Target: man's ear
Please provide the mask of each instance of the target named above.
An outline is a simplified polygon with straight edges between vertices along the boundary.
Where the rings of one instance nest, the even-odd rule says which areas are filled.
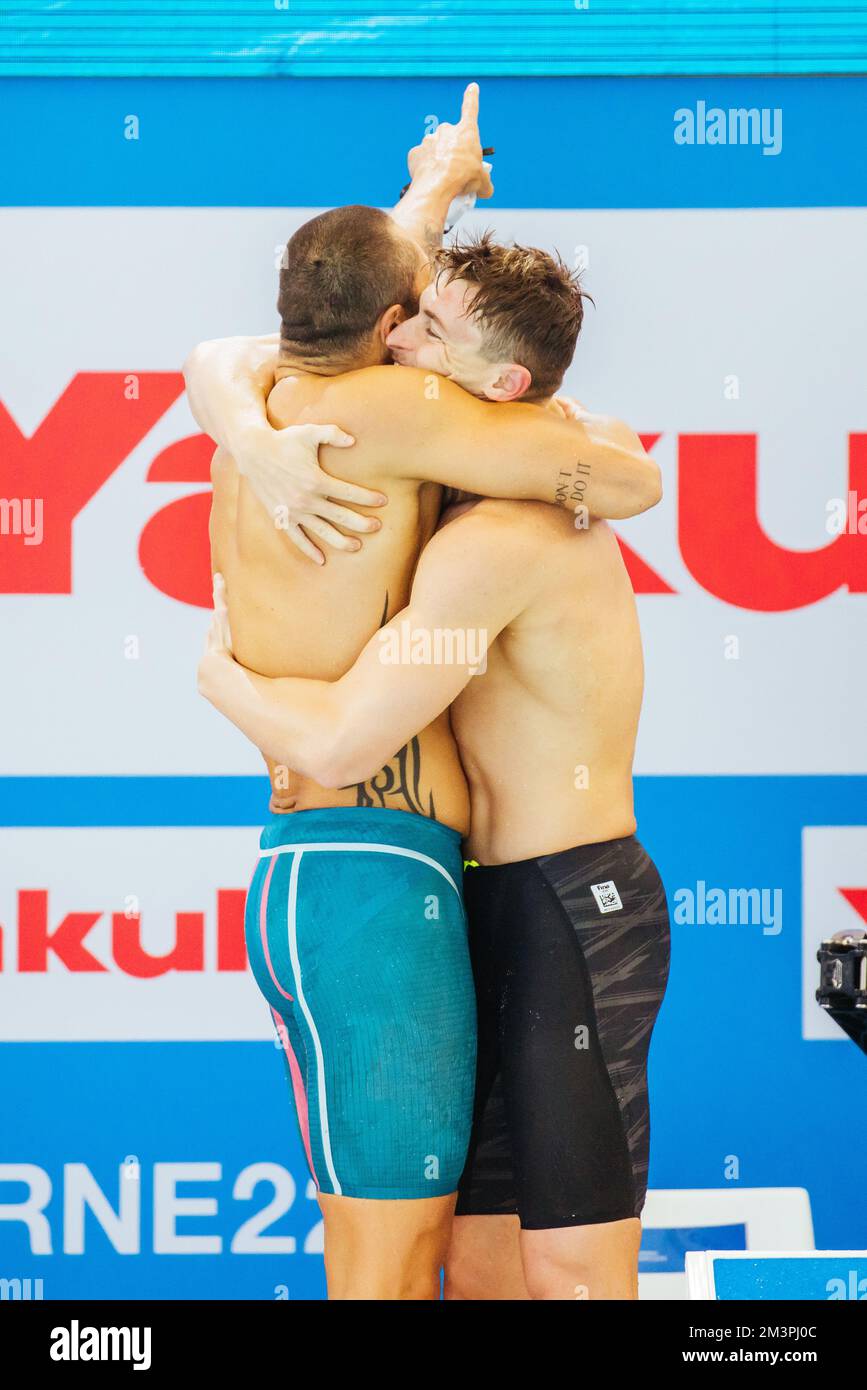
[[[379,335],[384,345],[392,330],[407,319],[408,315],[403,306],[396,304],[387,309],[380,318],[379,325]]]
[[[506,402],[518,399],[528,391],[532,382],[532,375],[526,367],[514,363],[497,365],[495,380],[486,387],[484,393],[487,399],[498,402]]]

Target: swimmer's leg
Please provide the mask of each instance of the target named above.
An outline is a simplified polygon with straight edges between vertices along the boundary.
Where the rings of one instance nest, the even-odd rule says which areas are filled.
[[[439,1300],[440,1272],[445,1259],[456,1195],[414,1200],[375,1200],[318,1194],[325,1224],[325,1261],[329,1300]]]
[[[520,1242],[520,1223],[518,1215],[489,1215],[455,1216],[445,1267],[445,1299],[459,1301],[527,1301],[530,1297],[525,1281]]]
[[[281,842],[263,846],[274,867],[262,873],[248,899],[247,938],[252,969],[275,1014],[286,1024],[287,1058],[307,1154],[324,1217],[326,1266],[330,1298],[436,1299],[456,1191],[469,1140],[476,1049],[474,996],[460,886],[460,836],[419,817],[386,812],[327,813],[323,810],[280,828]]]
[[[605,1223],[540,1230],[521,1230],[520,1249],[529,1296],[535,1300],[634,1300],[638,1298],[638,1258],[641,1239],[641,1222],[637,1217]]]
[[[500,1289],[493,1230],[486,1235],[481,1223],[517,1211],[521,1229],[517,1241],[527,1293],[534,1300],[636,1299],[641,1212],[647,1184],[649,1133],[647,1058],[652,1029],[663,996],[669,965],[669,923],[664,891],[656,869],[634,836],[527,861],[468,872],[466,889],[478,993],[480,1076],[492,1047],[485,1017],[496,1017],[497,1073],[483,1109],[477,1104],[470,1158],[462,1180],[458,1213],[475,1219],[475,1238],[457,1236],[449,1257],[450,1283],[460,1297],[484,1298],[491,1271]],[[611,910],[603,914],[591,887],[609,887]],[[495,946],[486,956],[482,946],[489,941]]]

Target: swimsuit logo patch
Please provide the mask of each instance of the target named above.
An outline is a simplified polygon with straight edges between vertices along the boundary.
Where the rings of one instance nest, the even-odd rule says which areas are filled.
[[[610,881],[590,886],[600,912],[605,913],[621,910],[623,905],[614,881]]]

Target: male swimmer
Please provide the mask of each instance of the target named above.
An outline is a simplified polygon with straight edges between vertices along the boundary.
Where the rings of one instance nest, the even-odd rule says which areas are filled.
[[[250,961],[283,1043],[304,1143],[324,1217],[329,1297],[436,1299],[458,1183],[469,1144],[476,1045],[473,992],[460,887],[461,840],[469,825],[468,790],[444,709],[362,778],[334,787],[269,758],[277,812],[262,832],[260,862],[248,895],[246,926]],[[321,572],[308,565],[309,537],[284,528],[259,505],[274,455],[258,448],[241,477],[232,456],[218,448],[213,465],[212,562],[227,577],[232,638],[238,659],[264,677],[303,676],[336,682],[383,623],[407,604],[417,558],[437,523],[442,485],[499,496],[573,503],[578,490],[592,515],[625,516],[655,503],[659,476],[634,435],[615,423],[514,404],[507,412],[428,372],[385,366],[389,333],[417,312],[419,292],[429,279],[429,226],[441,227],[452,196],[474,185],[485,191],[477,123],[477,89],[469,88],[459,126],[442,127],[410,157],[413,182],[397,223],[371,208],[340,208],[308,222],[290,239],[280,277],[280,357],[267,417],[303,449],[340,431],[310,429],[337,418],[358,442],[341,460],[346,486],[321,472],[328,499],[377,501],[367,489],[388,489],[388,508],[359,556],[337,552]],[[233,450],[247,439],[243,413],[222,430],[223,382],[212,348],[193,355],[186,366],[191,403],[201,426]],[[372,527],[328,500],[316,504],[331,532],[304,527],[344,548],[354,543],[333,527]],[[572,309],[569,356],[580,324]],[[502,400],[518,394],[504,378]],[[539,294],[557,295],[559,287],[539,285]],[[236,349],[215,347],[223,363]]]

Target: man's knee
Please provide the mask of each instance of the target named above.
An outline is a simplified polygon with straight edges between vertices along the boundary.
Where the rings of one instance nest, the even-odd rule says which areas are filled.
[[[637,1258],[630,1250],[622,1248],[583,1250],[579,1249],[543,1248],[523,1252],[524,1276],[530,1298],[536,1300],[561,1300],[632,1299],[637,1297]]]
[[[628,1299],[637,1297],[637,1271],[641,1232],[640,1219],[629,1217],[610,1222],[522,1232],[521,1249],[525,1279],[532,1299]]]
[[[486,1296],[486,1279],[487,1271],[484,1263],[475,1257],[472,1251],[459,1248],[450,1250],[445,1263],[444,1286],[444,1296],[446,1300],[483,1300]]]
[[[418,1229],[398,1242],[388,1243],[374,1240],[348,1243],[337,1247],[326,1238],[325,1253],[330,1297],[380,1301],[438,1299],[444,1246],[443,1236],[432,1227],[428,1230]]]
[[[506,1301],[528,1299],[524,1281],[519,1241],[520,1225],[516,1214],[499,1215],[465,1216],[456,1218],[445,1266],[445,1298],[451,1300]]]
[[[524,1276],[530,1298],[534,1300],[585,1300],[593,1297],[592,1284],[597,1282],[598,1268],[593,1261],[546,1252],[535,1252],[524,1258]]]

